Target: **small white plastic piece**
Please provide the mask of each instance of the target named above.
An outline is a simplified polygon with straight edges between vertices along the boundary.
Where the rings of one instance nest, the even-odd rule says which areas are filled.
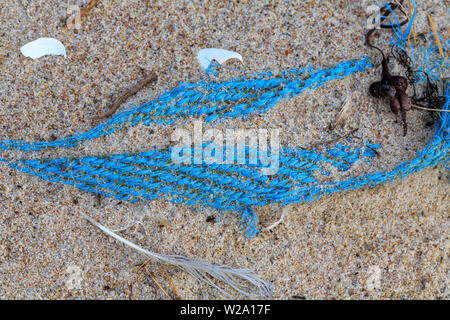
[[[20,50],[24,56],[29,57],[33,59],[37,59],[43,56],[48,55],[62,55],[66,58],[66,51],[65,47],[59,40],[52,38],[40,38],[26,44],[20,48]]]
[[[197,58],[200,64],[203,69],[207,69],[210,64],[213,60],[217,61],[219,64],[223,64],[226,61],[233,58],[238,59],[242,62],[243,61],[242,57],[239,53],[232,51],[222,49],[212,48],[205,48],[207,49],[202,49],[197,53]]]

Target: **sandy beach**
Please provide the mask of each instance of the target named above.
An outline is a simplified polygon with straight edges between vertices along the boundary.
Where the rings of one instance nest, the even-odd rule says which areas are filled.
[[[329,195],[310,203],[291,204],[285,208],[285,218],[277,227],[248,240],[242,233],[239,214],[224,213],[220,222],[218,212],[205,207],[195,207],[158,200],[133,203],[97,196],[70,186],[54,183],[17,171],[0,161],[0,299],[223,299],[224,295],[179,269],[146,262],[145,257],[104,234],[80,215],[87,214],[112,230],[125,229],[120,235],[149,250],[165,254],[179,254],[193,259],[251,269],[264,280],[273,283],[273,299],[448,299],[448,249],[450,174],[442,165],[426,169],[392,183]],[[329,126],[350,96],[353,109],[345,125],[333,133],[344,135],[357,127],[357,138],[348,144],[356,147],[361,140],[380,144],[379,156],[368,162],[358,162],[347,172],[333,172],[334,179],[390,170],[405,161],[413,159],[432,139],[436,127],[428,125],[430,113],[412,109],[408,114],[409,133],[403,138],[401,127],[387,105],[370,97],[367,92],[369,84],[380,77],[380,55],[364,45],[367,18],[366,7],[371,1],[238,1],[101,1],[83,18],[79,29],[65,29],[69,6],[85,6],[89,1],[41,1],[30,4],[18,0],[0,5],[0,140],[52,141],[92,129],[103,121],[96,119],[118,95],[152,71],[158,75],[157,82],[144,88],[121,105],[119,111],[145,103],[184,82],[207,81],[207,75],[199,66],[196,55],[201,48],[222,48],[239,52],[244,62],[228,61],[226,66],[250,72],[271,71],[275,74],[302,66],[331,67],[341,62],[369,56],[375,67],[306,91],[297,97],[284,101],[264,114],[243,119],[227,119],[219,123],[204,123],[204,129],[249,128],[279,128],[281,145],[290,148],[310,146],[330,137]],[[190,117],[176,122],[174,126],[137,125],[68,149],[54,149],[37,152],[2,151],[2,157],[7,159],[75,157],[145,151],[152,147],[166,146],[175,128],[191,129],[196,118]],[[425,12],[432,14],[438,33],[448,34],[448,2],[427,0],[418,3],[417,32],[430,32]],[[55,37],[65,45],[68,56],[47,56],[34,60],[24,57],[18,48],[40,37]],[[255,209],[262,228],[278,220],[283,212],[274,204]],[[384,31],[374,38],[378,45],[388,49],[391,33]],[[214,81],[230,79],[241,74],[225,68]],[[245,299],[243,295],[231,290],[232,298]],[[393,71],[401,73],[402,69],[395,65]]]

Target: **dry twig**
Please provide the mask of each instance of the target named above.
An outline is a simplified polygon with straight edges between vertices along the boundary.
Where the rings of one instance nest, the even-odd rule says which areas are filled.
[[[79,16],[80,18],[80,19],[87,15],[92,9],[95,5],[97,5],[100,0],[91,0],[81,11]],[[69,18],[66,23],[66,28],[69,28],[69,26],[74,24],[74,18],[71,19]]]
[[[159,273],[163,275],[171,284],[175,293],[175,296],[178,298],[179,297],[178,292],[174,283],[172,279],[165,273],[161,270],[158,270],[154,273]]]
[[[156,284],[163,292],[169,299],[173,299],[172,298],[162,287],[156,279],[150,272],[149,274],[150,276]]]
[[[439,52],[444,59],[446,59],[446,57],[444,53],[440,39],[438,35],[438,33],[436,27],[432,18],[430,14],[427,14],[427,16],[429,20],[430,25],[434,34],[434,36],[436,41],[437,47],[438,45]]]
[[[429,111],[442,112],[450,112],[450,110],[438,109],[432,108],[428,108],[419,106],[412,104],[411,105],[412,107],[417,109]]]
[[[158,77],[153,71],[149,75],[145,76],[145,78],[132,87],[128,89],[123,93],[116,98],[112,104],[108,107],[108,111],[94,118],[97,119],[102,119],[106,117],[108,117],[115,113],[122,103],[128,99],[131,96],[135,94],[149,83],[157,81]]]

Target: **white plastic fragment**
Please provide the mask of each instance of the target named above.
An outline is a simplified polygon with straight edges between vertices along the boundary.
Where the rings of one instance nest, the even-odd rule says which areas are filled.
[[[37,59],[43,56],[48,55],[62,55],[66,58],[66,51],[65,47],[59,40],[52,38],[40,38],[26,44],[20,48],[20,50],[24,56],[29,57],[33,59]]]
[[[226,61],[233,58],[238,59],[242,62],[243,61],[242,57],[239,53],[232,51],[222,49],[212,48],[205,48],[207,49],[202,49],[197,53],[197,58],[200,64],[203,69],[207,69],[210,64],[213,60],[217,61],[219,64],[223,64]]]

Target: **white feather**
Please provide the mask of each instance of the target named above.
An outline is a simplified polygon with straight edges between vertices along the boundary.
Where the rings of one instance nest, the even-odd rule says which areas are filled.
[[[87,215],[81,212],[83,217],[107,234],[112,237],[130,247],[144,254],[153,261],[164,264],[176,266],[186,271],[199,281],[205,282],[214,287],[229,297],[232,296],[211,280],[216,279],[243,294],[249,296],[270,297],[271,291],[271,284],[264,281],[248,269],[235,269],[225,265],[215,265],[208,262],[192,260],[180,255],[169,255],[161,254],[149,251],[116,234]]]

